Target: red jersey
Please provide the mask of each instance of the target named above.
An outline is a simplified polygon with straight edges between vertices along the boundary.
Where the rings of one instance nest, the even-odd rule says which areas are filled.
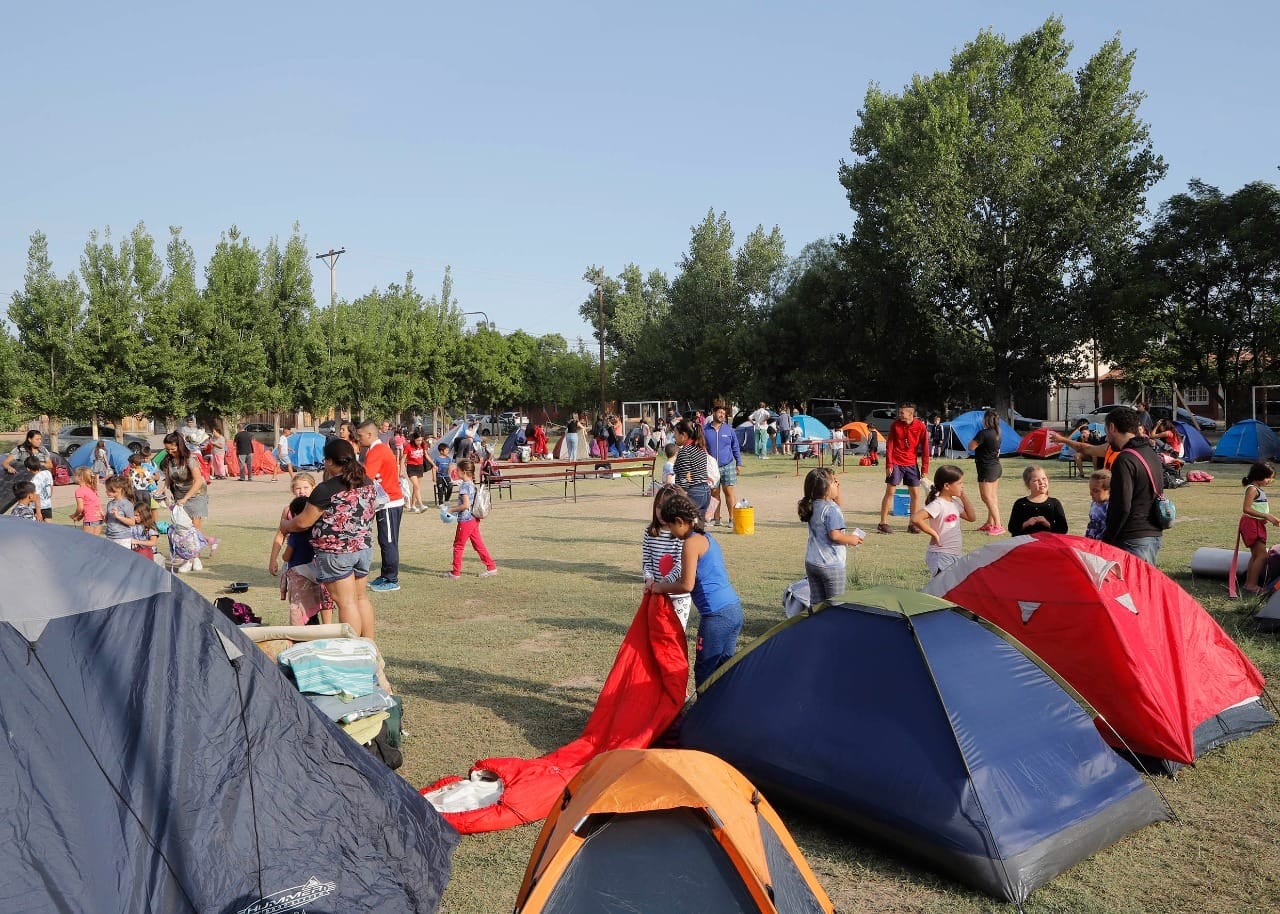
[[[365,452],[364,463],[366,474],[372,479],[380,483],[390,499],[389,505],[393,507],[403,503],[403,494],[399,481],[398,461],[389,446],[378,440]]]
[[[909,422],[898,419],[893,422],[886,436],[886,464],[892,466],[913,465],[922,459],[921,475],[927,475],[929,466],[929,438],[927,426],[923,420],[916,418]]]

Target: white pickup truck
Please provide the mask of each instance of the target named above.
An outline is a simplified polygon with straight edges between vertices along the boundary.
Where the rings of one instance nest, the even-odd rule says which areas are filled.
[[[512,411],[508,411],[495,416],[489,415],[481,418],[479,424],[480,433],[485,436],[494,437],[507,435],[519,425],[526,426],[529,422],[528,417]]]

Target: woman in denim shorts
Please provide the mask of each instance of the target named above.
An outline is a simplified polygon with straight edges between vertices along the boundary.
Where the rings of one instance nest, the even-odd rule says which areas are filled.
[[[282,521],[280,531],[286,534],[309,530],[315,554],[312,563],[317,581],[326,585],[338,609],[339,621],[351,625],[359,637],[374,638],[374,615],[365,583],[370,569],[372,549],[371,536],[375,510],[375,486],[365,473],[350,442],[339,438],[333,438],[326,442],[323,453],[326,479],[310,494],[305,510],[291,519]]]

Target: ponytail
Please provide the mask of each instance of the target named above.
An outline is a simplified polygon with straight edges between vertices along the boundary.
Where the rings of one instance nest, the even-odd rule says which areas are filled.
[[[360,488],[370,484],[369,478],[356,456],[354,448],[349,440],[337,438],[331,438],[324,446],[323,456],[337,468],[337,475],[342,478],[349,488]]]
[[[954,465],[942,465],[936,470],[929,493],[925,501],[925,505],[929,504],[941,495],[943,488],[947,485],[962,480],[964,475],[963,470]]]

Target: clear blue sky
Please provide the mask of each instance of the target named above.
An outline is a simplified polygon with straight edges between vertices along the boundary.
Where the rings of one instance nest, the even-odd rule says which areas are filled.
[[[349,299],[414,273],[420,289],[437,291],[445,264],[452,264],[460,307],[484,312],[502,329],[590,337],[576,310],[590,290],[580,275],[593,263],[616,275],[628,261],[674,275],[693,226],[712,208],[726,212],[740,240],[757,224],[780,227],[791,255],[811,241],[849,228],[852,219],[836,176],[869,82],[898,92],[914,74],[947,69],[951,53],[987,26],[1014,38],[1060,12],[1080,63],[1113,34],[1138,53],[1134,85],[1149,95],[1141,111],[1170,170],[1149,201],[1153,208],[1196,176],[1230,191],[1251,180],[1276,180],[1280,154],[1274,61],[1280,14],[1275,2],[944,2],[653,2],[635,5],[550,0],[546,2],[436,3],[23,3],[6,10],[0,105],[0,301],[22,286],[29,235],[45,231],[58,273],[74,272],[89,231],[110,226],[117,239],[141,220],[162,245],[171,225],[181,225],[203,267],[221,232],[236,223],[259,247],[299,223],[313,253],[346,246],[338,265],[338,295]],[[313,261],[317,300],[328,301],[328,270]]]

